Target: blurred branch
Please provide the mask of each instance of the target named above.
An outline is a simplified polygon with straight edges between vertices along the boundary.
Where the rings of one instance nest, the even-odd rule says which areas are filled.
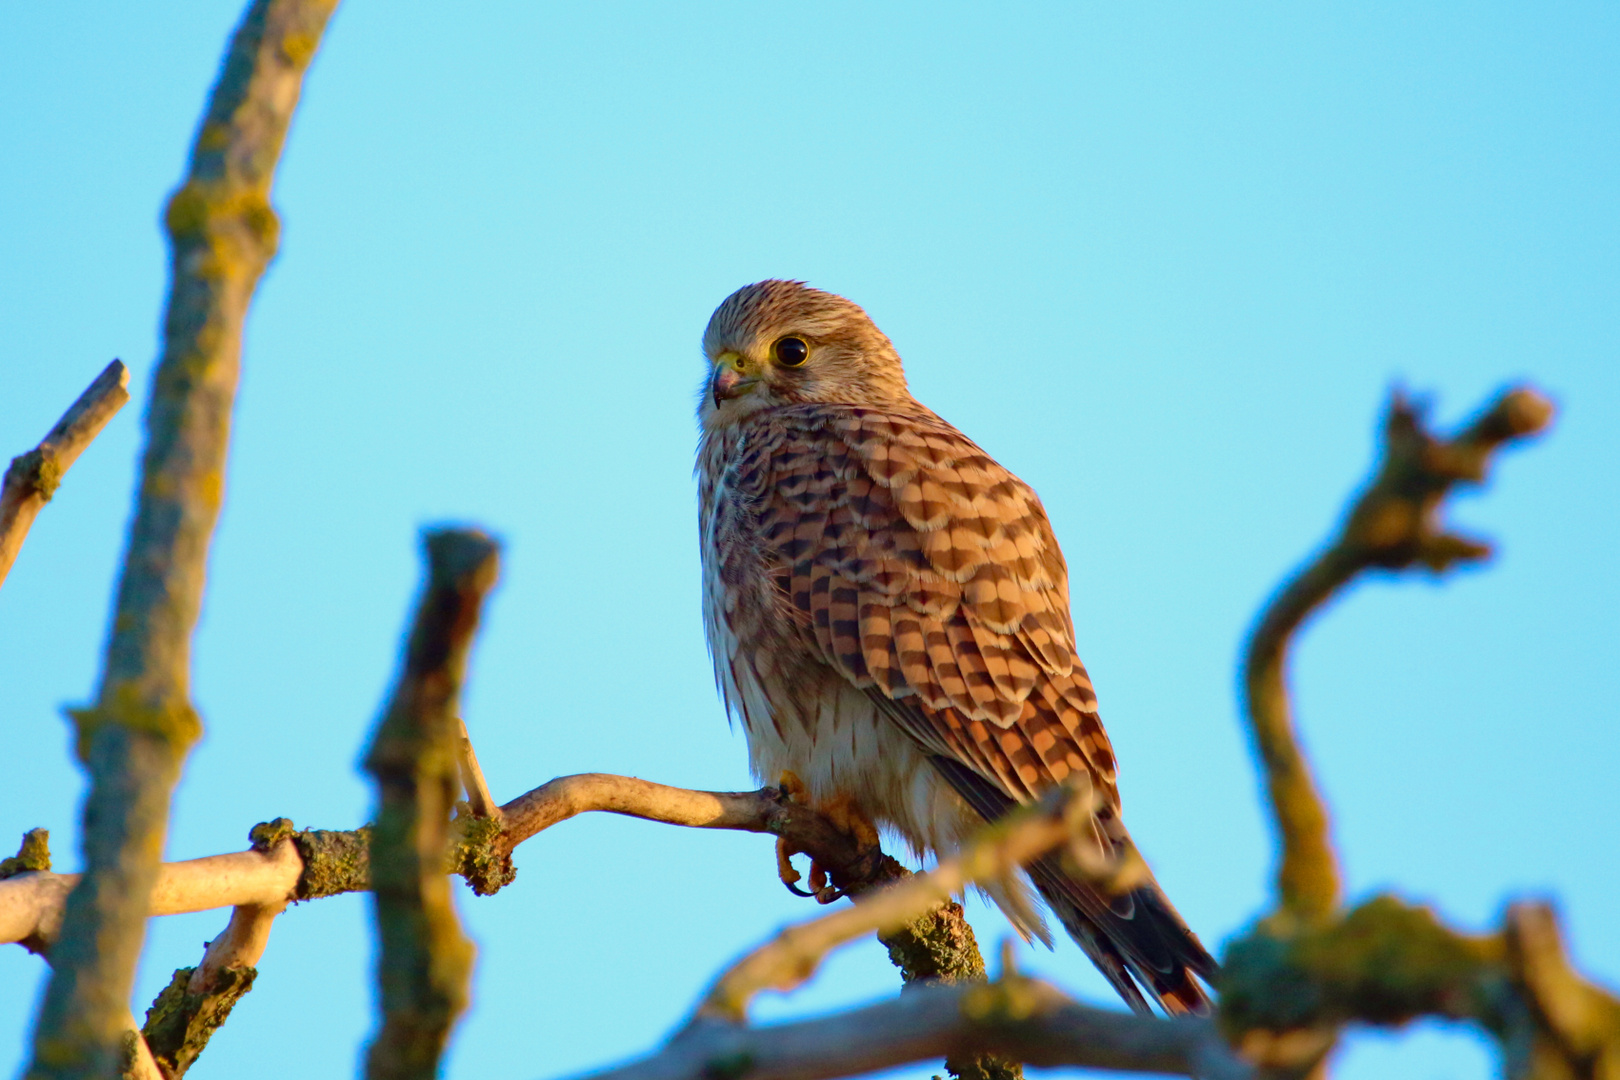
[[[1267,606],[1249,638],[1244,667],[1245,703],[1252,739],[1262,765],[1281,852],[1276,878],[1280,907],[1303,917],[1325,916],[1339,904],[1341,886],[1326,811],[1295,735],[1286,683],[1287,654],[1295,634],[1306,618],[1362,572],[1375,568],[1402,570],[1419,564],[1438,574],[1459,562],[1483,560],[1491,552],[1488,544],[1449,532],[1441,520],[1441,502],[1456,484],[1483,482],[1492,454],[1504,444],[1541,431],[1553,417],[1552,403],[1531,388],[1517,388],[1504,393],[1451,440],[1440,439],[1425,429],[1422,410],[1397,392],[1390,402],[1383,429],[1383,455],[1377,473],[1353,504],[1336,539],[1283,585]]]
[[[1395,1027],[1427,1015],[1472,1023],[1496,1038],[1504,1058],[1504,1075],[1515,1080],[1610,1080],[1620,1066],[1620,999],[1581,978],[1566,961],[1555,916],[1544,903],[1510,906],[1500,933],[1467,935],[1447,927],[1432,910],[1389,896],[1375,896],[1337,919],[1304,923],[1294,919],[1266,920],[1231,944],[1223,958],[1219,1023],[1245,1056],[1281,1076],[1302,1075],[1326,1052],[1342,1025],[1359,1022]]]
[[[336,0],[254,0],[237,29],[192,149],[189,176],[169,202],[166,219],[172,250],[172,273],[161,355],[147,417],[147,445],[97,702],[75,713],[78,753],[91,778],[83,813],[84,876],[70,896],[36,1026],[29,1077],[101,1077],[113,1071],[127,1019],[127,1005],[167,826],[170,796],[185,754],[202,729],[189,698],[189,643],[200,610],[207,553],[222,497],[231,410],[238,379],[242,326],[258,281],[276,248],[278,223],[269,201],[270,187],[303,77]]]
[[[1131,1072],[1193,1076],[1211,1080],[1252,1080],[1251,1068],[1230,1053],[1211,1020],[1188,1018],[1162,1019],[1088,1007],[1074,1002],[1049,985],[1010,973],[990,984],[922,985],[891,1000],[808,1021],[746,1026],[708,1018],[688,1026],[653,1056],[576,1080],[811,1080],[859,1075],[923,1060],[990,1055],[1042,1067],[1076,1066]]]
[[[2,586],[38,513],[52,497],[64,474],[122,406],[129,400],[127,367],[116,359],[103,370],[60,419],[35,449],[13,458],[0,487],[0,584]]]
[[[494,541],[478,531],[446,530],[428,533],[424,542],[430,570],[407,646],[403,671],[364,762],[378,784],[378,810],[372,838],[371,876],[380,946],[377,972],[383,1020],[366,1056],[369,1080],[430,1080],[438,1074],[438,1063],[456,1018],[466,1008],[474,949],[459,927],[444,867],[450,817],[459,788],[457,715],[468,655],[485,598],[497,579],[498,549]]]
[[[1017,810],[983,829],[954,856],[941,861],[935,869],[866,895],[861,902],[811,921],[785,928],[771,941],[743,957],[717,979],[698,1006],[694,1019],[720,1019],[738,1023],[745,1021],[750,1000],[763,989],[791,990],[810,977],[830,950],[869,933],[896,929],[935,909],[969,885],[1005,880],[1027,863],[1053,850],[1074,835],[1075,807],[1087,817],[1094,811],[1090,784],[1078,786],[1057,785],[1037,804]]]

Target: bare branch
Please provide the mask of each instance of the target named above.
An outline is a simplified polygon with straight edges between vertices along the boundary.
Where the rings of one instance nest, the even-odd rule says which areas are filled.
[[[703,1020],[684,1029],[657,1054],[630,1064],[580,1077],[576,1080],[817,1080],[862,1074],[923,1060],[988,1054],[1041,1067],[1078,1066],[1142,1073],[1194,1076],[1210,1080],[1252,1080],[1250,1068],[1230,1053],[1212,1022],[1204,1019],[1159,1019],[1077,1005],[1048,984],[1013,976],[994,983],[920,986],[892,1000],[814,1020],[747,1027],[718,1020]]]
[[[1327,814],[1295,735],[1285,677],[1288,650],[1303,621],[1363,571],[1376,568],[1403,570],[1419,564],[1438,574],[1460,561],[1476,561],[1489,555],[1489,545],[1447,532],[1440,516],[1442,501],[1456,484],[1483,482],[1492,453],[1504,444],[1540,432],[1552,420],[1552,403],[1530,388],[1516,388],[1503,394],[1449,442],[1437,438],[1425,429],[1421,410],[1397,392],[1385,419],[1383,457],[1376,475],[1352,506],[1336,539],[1282,586],[1266,607],[1249,638],[1244,668],[1244,689],[1251,736],[1262,765],[1282,854],[1276,875],[1279,904],[1286,910],[1311,918],[1334,910],[1340,899],[1339,875],[1331,844]]]
[[[869,933],[897,928],[935,909],[969,885],[1005,879],[1023,865],[1053,850],[1074,835],[1071,807],[1078,803],[1088,816],[1093,810],[1090,784],[1076,788],[1064,785],[1053,788],[1039,804],[1021,809],[982,830],[953,857],[940,862],[934,870],[869,894],[860,902],[807,923],[787,927],[772,940],[742,958],[716,980],[696,1010],[695,1019],[718,1019],[745,1022],[750,1001],[762,989],[790,990],[810,977],[830,950]]]
[[[468,798],[468,805],[474,816],[486,818],[500,817],[501,810],[495,802],[485,779],[463,717],[456,718],[459,770],[462,784]]]
[[[689,827],[740,830],[786,837],[799,849],[826,865],[842,888],[855,889],[865,883],[890,880],[895,876],[878,849],[862,849],[854,840],[811,809],[784,796],[778,789],[769,787],[751,792],[714,792],[689,790],[611,774],[592,773],[561,777],[519,796],[502,807],[503,829],[495,845],[508,853],[518,844],[557,823],[583,812],[602,811]]]
[[[376,778],[379,795],[370,866],[380,946],[378,973],[383,1020],[366,1059],[369,1080],[430,1080],[437,1075],[439,1060],[456,1018],[466,1008],[474,949],[459,928],[444,868],[449,821],[458,788],[457,711],[468,655],[484,601],[496,580],[498,559],[496,543],[482,533],[446,529],[425,536],[429,575],[408,642],[404,669],[366,757],[366,768]]]
[[[129,373],[122,361],[114,360],[103,370],[34,449],[11,460],[0,489],[0,586],[4,582],[38,513],[52,497],[64,474],[130,397],[127,388]]]
[[[166,221],[172,247],[172,272],[162,358],[156,370],[137,507],[128,542],[98,699],[93,707],[75,712],[79,754],[91,777],[82,817],[86,874],[70,898],[34,1034],[30,1078],[100,1077],[114,1071],[127,1019],[127,1004],[167,824],[170,796],[186,752],[202,728],[189,699],[189,648],[201,603],[207,553],[222,497],[230,418],[238,376],[243,322],[260,276],[276,248],[278,222],[269,202],[270,185],[303,78],[336,0],[255,0],[238,28],[192,149],[189,177],[169,202]]]

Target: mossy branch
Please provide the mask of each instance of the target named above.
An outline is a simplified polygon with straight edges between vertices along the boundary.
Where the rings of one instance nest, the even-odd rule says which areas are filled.
[[[189,697],[190,640],[200,611],[207,554],[221,501],[231,413],[238,378],[243,322],[261,274],[276,250],[275,217],[268,201],[271,183],[307,67],[336,0],[255,0],[238,26],[192,149],[188,176],[171,201],[167,221],[172,250],[171,281],[160,357],[146,421],[147,443],[96,704],[74,712],[80,757],[91,778],[83,813],[84,876],[70,897],[34,1033],[29,1078],[101,1078],[117,1068],[128,1018],[127,1004],[167,825],[170,797],[186,752],[201,730]]]
[[[1440,518],[1443,500],[1457,484],[1483,482],[1493,453],[1505,444],[1542,431],[1552,420],[1552,403],[1531,388],[1516,388],[1502,394],[1451,440],[1441,439],[1427,431],[1422,410],[1398,392],[1391,399],[1384,422],[1382,456],[1376,474],[1352,505],[1335,539],[1281,587],[1265,608],[1249,638],[1243,668],[1243,690],[1250,735],[1261,764],[1280,853],[1276,876],[1277,901],[1285,909],[1306,918],[1326,916],[1340,903],[1341,886],[1326,811],[1295,733],[1286,681],[1287,653],[1302,622],[1360,574],[1371,569],[1401,570],[1420,565],[1437,574],[1460,562],[1486,558],[1489,545],[1449,532]]]
[[[1339,918],[1306,922],[1284,916],[1263,920],[1227,947],[1220,980],[1220,1025],[1245,1056],[1283,1076],[1304,1074],[1330,1048],[1340,1028],[1354,1022],[1397,1027],[1425,1015],[1472,1023],[1497,1041],[1510,1080],[1606,1080],[1620,1064],[1620,1000],[1584,980],[1567,965],[1553,909],[1543,903],[1510,906],[1499,933],[1473,936],[1449,928],[1433,910],[1386,895],[1371,898]]]

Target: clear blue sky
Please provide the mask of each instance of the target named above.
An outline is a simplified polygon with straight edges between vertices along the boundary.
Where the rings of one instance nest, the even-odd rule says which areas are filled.
[[[1217,946],[1264,904],[1270,848],[1235,710],[1234,656],[1258,602],[1323,536],[1370,463],[1377,410],[1393,382],[1430,393],[1451,423],[1510,379],[1531,378],[1562,405],[1555,433],[1504,461],[1491,490],[1458,506],[1458,519],[1501,543],[1495,564],[1442,583],[1366,581],[1308,631],[1295,669],[1302,726],[1331,802],[1352,892],[1395,887],[1466,926],[1487,927],[1510,895],[1557,894],[1582,965],[1620,983],[1620,818],[1613,806],[1620,701],[1620,18],[1612,4],[863,5],[345,2],[313,67],[276,190],[285,240],[251,317],[227,497],[196,654],[196,697],[209,728],[176,798],[171,858],[240,849],[251,824],[279,815],[326,829],[361,823],[372,799],[354,764],[394,667],[426,522],[473,520],[506,539],[506,573],[476,655],[467,717],[496,794],[505,800],[557,774],[600,769],[712,789],[749,786],[743,744],[717,706],[699,625],[692,412],[705,318],[733,287],[767,276],[799,277],[862,302],[901,348],[916,394],[1038,488],[1069,558],[1078,638],[1121,758],[1126,818],[1190,923]],[[131,365],[136,399],[72,471],[0,593],[0,724],[7,750],[0,841],[48,825],[61,867],[75,866],[78,774],[59,709],[91,693],[127,515],[167,266],[157,223],[239,9],[237,0],[156,4],[5,4],[0,17],[0,452],[26,450],[110,357]],[[460,907],[481,947],[474,1006],[451,1051],[449,1077],[550,1077],[642,1052],[670,1029],[720,963],[810,909],[775,882],[770,842],[603,817],[569,822],[522,847],[516,885]],[[192,1075],[350,1077],[371,1021],[367,907],[349,896],[300,907],[279,919],[257,983]],[[1432,1028],[1409,1038],[1353,1038],[1339,1077],[1481,1078],[1491,1069],[1474,1039]],[[896,975],[871,943],[842,954],[809,990],[759,1011],[789,1015],[893,993]],[[215,912],[155,923],[137,992],[139,1007],[225,923]],[[0,1064],[19,1061],[43,963],[0,948]],[[1071,944],[1025,962],[1097,1002],[1109,993]],[[1005,926],[977,903],[970,911],[987,945]]]

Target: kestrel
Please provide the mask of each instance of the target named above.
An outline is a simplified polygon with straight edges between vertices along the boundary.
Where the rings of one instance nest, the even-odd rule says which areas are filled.
[[[1032,489],[910,395],[896,348],[856,303],[794,282],[770,280],[740,288],[715,310],[702,340],[710,368],[699,406],[698,472],[705,628],[722,697],[745,729],[754,771],[763,781],[795,773],[807,802],[870,836],[886,825],[919,854],[949,852],[985,824],[1083,768],[1106,796],[1095,826],[1098,842],[1118,850],[1130,842],[1118,812],[1115,759],[1099,718],[1092,684],[1075,651],[1065,563],[1041,503]],[[1076,941],[1133,1009],[1149,1012],[1148,995],[1169,1012],[1206,1011],[1209,1001],[1194,975],[1210,979],[1217,966],[1154,882],[1109,900],[1065,872],[1055,856],[1028,868],[1033,885]],[[1051,942],[1021,883],[991,893],[1020,929]]]

